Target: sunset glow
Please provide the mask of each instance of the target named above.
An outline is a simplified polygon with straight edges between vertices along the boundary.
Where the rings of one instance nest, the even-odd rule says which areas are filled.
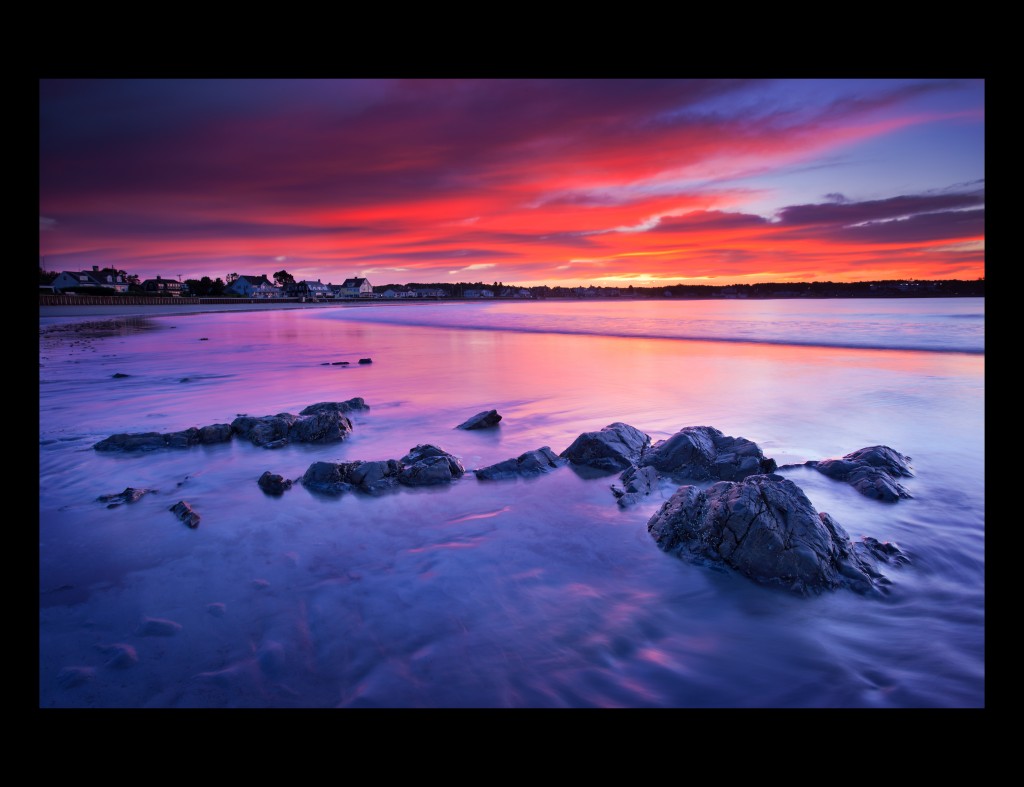
[[[44,80],[40,82],[40,265],[51,272],[113,266],[145,279],[268,274],[286,268],[295,278],[337,283],[355,275],[376,284],[481,281],[520,285],[607,286],[903,279],[975,279],[984,277],[984,82],[976,80]]]

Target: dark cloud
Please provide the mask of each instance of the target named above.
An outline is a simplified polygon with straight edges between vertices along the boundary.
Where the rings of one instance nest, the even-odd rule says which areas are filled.
[[[764,227],[770,224],[766,219],[752,214],[734,213],[719,211],[700,211],[686,214],[682,216],[662,218],[659,223],[647,232],[682,232],[731,230]]]
[[[820,224],[854,225],[864,222],[885,220],[925,213],[977,207],[985,204],[983,193],[934,194],[901,196],[881,200],[854,202],[809,204],[786,207],[777,213],[780,223],[785,226],[802,226]]]

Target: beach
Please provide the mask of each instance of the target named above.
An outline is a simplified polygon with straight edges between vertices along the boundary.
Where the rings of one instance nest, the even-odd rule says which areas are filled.
[[[305,304],[259,307],[56,307],[40,311],[40,707],[727,708],[976,708],[985,706],[984,597],[984,302],[977,298],[928,302],[594,303],[439,303],[367,308]],[[452,484],[371,494],[317,494],[297,483],[277,497],[256,485],[265,470],[298,480],[313,462],[397,459],[421,443],[441,446],[471,471],[547,445],[559,454],[580,434],[615,422],[629,423],[658,441],[687,426],[707,425],[753,441],[782,466],[847,454],[868,445],[886,444],[913,458],[912,498],[884,504],[805,466],[780,471],[851,533],[900,544],[910,563],[885,569],[892,586],[878,599],[843,590],[803,596],[756,584],[734,572],[681,560],[658,549],[646,524],[679,485],[665,480],[638,505],[622,509],[609,489],[618,476],[590,477],[567,466],[535,478],[484,482],[467,473]],[[242,441],[133,454],[103,454],[92,447],[113,433],[170,432],[354,398],[363,397],[369,409],[352,413],[352,435],[342,442],[264,448]],[[454,428],[469,417],[493,407],[503,416],[499,426],[475,432]],[[131,488],[148,490],[139,500],[111,507],[96,498]],[[190,529],[167,510],[184,499],[202,518]]]

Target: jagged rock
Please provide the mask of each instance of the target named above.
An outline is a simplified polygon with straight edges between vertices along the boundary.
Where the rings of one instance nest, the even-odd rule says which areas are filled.
[[[481,412],[468,419],[456,427],[460,429],[471,430],[486,428],[496,426],[502,420],[502,416],[494,409]]]
[[[829,459],[818,461],[810,461],[805,464],[816,469],[831,478],[849,483],[862,494],[870,498],[894,503],[901,498],[913,497],[903,486],[896,481],[896,477],[913,477],[913,472],[909,463],[911,458],[903,455],[888,446],[877,445],[860,449],[844,456],[842,459]]]
[[[615,422],[597,431],[581,433],[569,447],[562,451],[560,455],[574,465],[591,468],[606,473],[621,471],[638,464],[650,445],[650,436],[625,423]]]
[[[180,520],[187,524],[189,528],[197,528],[200,521],[200,515],[196,513],[188,502],[184,501],[180,501],[167,509],[175,514]]]
[[[657,483],[658,475],[654,468],[648,466],[640,468],[632,467],[626,470],[619,478],[623,483],[622,487],[612,485],[611,490],[617,499],[617,503],[620,507],[625,508],[638,502],[644,497],[650,495]]]
[[[338,495],[354,490],[370,494],[379,494],[397,485],[402,467],[398,460],[367,461],[358,460],[351,462],[334,463],[321,461],[312,463],[301,479],[303,486],[311,490],[327,494]]]
[[[311,415],[322,412],[347,412],[355,410],[364,410],[369,408],[362,397],[354,397],[348,400],[337,402],[321,402],[308,406],[299,412],[300,415]],[[346,364],[349,362],[342,362],[341,363]]]
[[[531,477],[552,471],[566,462],[559,457],[546,445],[538,449],[526,452],[515,458],[511,458],[489,466],[477,469],[474,472],[477,478],[483,480],[494,480],[518,477]]]
[[[148,489],[127,487],[123,492],[115,494],[102,495],[97,498],[97,501],[109,503],[107,508],[113,508],[126,503],[132,503],[136,502],[145,494],[153,490]]]
[[[199,428],[199,444],[212,444],[231,441],[233,434],[232,424],[220,423],[206,426]]]
[[[846,587],[860,593],[876,592],[890,582],[875,569],[874,562],[881,559],[891,563],[906,562],[902,552],[894,545],[883,550],[865,542],[854,544],[841,526],[826,513],[818,513],[797,484],[776,474],[750,476],[740,482],[720,481],[703,490],[695,486],[681,486],[648,522],[648,530],[662,550],[699,562],[728,566],[758,583],[780,586],[802,594]]]
[[[770,473],[778,468],[773,459],[765,458],[760,448],[753,442],[744,438],[727,436],[715,428],[706,426],[684,427],[670,437],[653,445],[640,462],[640,466],[649,466],[678,482],[685,480],[740,480],[750,475]]]
[[[283,477],[278,474],[273,474],[266,470],[260,477],[257,482],[260,488],[266,493],[272,495],[281,495],[292,486],[292,481]]]
[[[112,378],[125,378],[130,377],[130,375],[123,373],[118,372],[112,375]]]
[[[297,416],[290,413],[282,413],[260,417],[242,416],[235,418],[231,425],[233,432],[249,440],[255,445],[269,447],[279,447],[291,442],[307,442],[318,443],[337,442],[346,439],[352,432],[352,422],[339,410],[324,407],[310,414]]]
[[[145,433],[123,433],[115,434],[93,445],[94,450],[102,452],[113,452],[118,451],[131,452],[138,451],[142,452],[166,448],[165,436],[156,432],[149,432]]]
[[[349,481],[357,490],[370,494],[378,494],[398,484],[402,465],[396,460],[360,461],[353,462],[349,472]]]
[[[233,431],[229,424],[215,424],[201,428],[191,427],[185,430],[161,434],[156,432],[115,434],[95,444],[92,448],[101,452],[143,452],[166,448],[186,448],[199,444],[206,444],[229,441]]]
[[[399,483],[410,486],[434,485],[448,483],[462,476],[465,470],[459,459],[432,444],[421,444],[411,449],[409,453],[400,460],[401,468],[398,477]]]
[[[362,358],[357,362],[360,364],[370,364],[372,363],[372,359],[370,358]]]

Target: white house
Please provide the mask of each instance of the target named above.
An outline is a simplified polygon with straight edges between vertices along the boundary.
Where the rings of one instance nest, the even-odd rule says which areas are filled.
[[[101,287],[111,289],[120,293],[128,291],[129,285],[124,276],[111,268],[100,269],[99,266],[94,265],[91,271],[64,271],[51,283],[55,293],[74,287]]]
[[[373,288],[368,279],[359,277],[357,278],[348,278],[342,283],[340,292],[343,297],[373,297]]]
[[[225,288],[225,293],[238,295],[251,298],[274,298],[283,297],[282,288],[272,283],[264,274],[259,276],[249,275],[240,276]]]
[[[395,285],[385,290],[381,295],[385,298],[412,298],[417,297],[417,293],[405,285]]]

